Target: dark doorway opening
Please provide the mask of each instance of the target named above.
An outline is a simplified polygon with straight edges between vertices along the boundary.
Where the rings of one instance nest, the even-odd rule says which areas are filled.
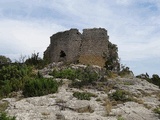
[[[66,55],[64,51],[62,49],[60,53],[60,58],[62,58],[66,57]]]

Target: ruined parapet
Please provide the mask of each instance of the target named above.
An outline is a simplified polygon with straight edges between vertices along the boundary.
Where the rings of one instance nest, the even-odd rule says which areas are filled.
[[[50,37],[50,44],[46,51],[44,53],[44,58],[48,60],[50,61],[48,62],[57,62],[61,61],[72,62],[78,61],[81,63],[85,64],[98,65],[103,67],[105,64],[106,59],[108,54],[108,41],[109,37],[107,34],[107,30],[106,30],[102,28],[96,28],[92,29],[84,29],[82,34],[76,29],[71,29],[67,31],[61,32],[59,32],[55,34]]]
[[[104,66],[105,64],[106,59],[108,52],[108,42],[109,36],[107,34],[107,30],[106,30],[102,28],[95,28],[93,29],[85,29],[83,30],[82,39],[82,43],[81,47],[80,54],[79,62],[86,64],[90,64],[95,65]]]

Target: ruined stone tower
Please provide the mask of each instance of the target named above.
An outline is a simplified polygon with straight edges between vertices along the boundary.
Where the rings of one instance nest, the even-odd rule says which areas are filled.
[[[70,29],[69,31],[61,32],[55,34],[50,37],[50,44],[46,51],[44,53],[44,58],[49,60],[49,62],[54,62],[65,61],[70,62],[75,61],[79,58],[77,58],[79,54],[79,50],[82,38],[81,40],[81,33],[76,29]]]
[[[50,44],[46,51],[44,53],[44,59],[46,59],[50,62],[57,62],[61,61],[72,62],[80,61],[78,62],[85,64],[89,64],[103,66],[105,65],[106,58],[108,54],[108,45],[109,37],[107,34],[107,30],[106,30],[102,28],[94,28],[92,29],[84,29],[82,34],[76,29],[71,29],[67,31],[61,32],[59,32],[55,34],[50,37]]]

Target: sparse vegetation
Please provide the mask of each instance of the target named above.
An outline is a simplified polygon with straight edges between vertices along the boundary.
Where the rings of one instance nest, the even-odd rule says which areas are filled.
[[[64,69],[59,71],[55,70],[54,69],[52,73],[49,74],[56,78],[61,78],[73,80],[77,78],[75,77],[79,77],[77,76],[79,71],[77,70],[72,69],[68,68],[69,69]]]
[[[117,73],[109,70],[106,70],[106,74],[108,78],[115,78],[119,75]]]
[[[148,74],[147,73],[145,74],[141,74],[135,77],[139,78],[147,80],[147,81],[156,85],[160,87],[160,79],[159,75],[155,74],[153,74],[151,78],[150,78]]]
[[[87,113],[85,112],[93,113],[94,111],[90,105],[88,105],[88,106],[76,109],[77,112],[80,113]]]
[[[123,77],[130,74],[132,71],[130,71],[130,68],[125,66],[126,65],[121,65],[121,69],[118,73],[119,76]]]
[[[4,112],[7,108],[8,106],[8,102],[6,101],[2,103],[0,103],[0,112]]]
[[[104,105],[108,116],[109,114],[110,113],[112,108],[112,104],[110,100],[108,99],[106,99]]]
[[[0,114],[0,120],[16,120],[16,117],[12,117],[6,116],[8,115],[4,112],[3,112],[1,113]]]
[[[117,119],[118,120],[125,120],[120,114]]]
[[[158,107],[154,109],[154,112],[160,115],[160,107]]]
[[[5,64],[11,63],[12,62],[10,58],[6,57],[7,56],[0,55],[0,65]]]
[[[108,70],[114,71],[118,72],[120,69],[120,64],[118,54],[118,48],[116,44],[112,44],[111,42],[108,43],[108,47],[109,53],[108,54],[110,55],[106,56],[108,55],[103,55],[107,57],[107,61],[105,63],[105,68]]]
[[[78,99],[83,100],[90,100],[92,96],[93,97],[96,97],[96,95],[92,93],[86,92],[74,92],[73,95],[75,97]]]
[[[39,53],[34,53],[30,56],[32,57],[28,57],[30,58],[26,59],[25,64],[33,66],[37,68],[43,68],[47,63],[48,62],[44,60],[39,57]]]
[[[25,97],[36,96],[38,96],[56,92],[59,84],[55,81],[48,79],[44,79],[42,75],[38,72],[34,72],[37,71],[33,68],[37,68],[40,64],[41,66],[41,60],[38,56],[38,52],[37,54],[33,54],[31,58],[27,59],[25,63],[15,63],[2,66],[0,70],[0,98],[7,97],[9,97],[9,94],[12,92],[16,92],[22,90]]]
[[[58,88],[58,84],[55,80],[43,78],[39,78],[41,79],[34,79],[26,81],[25,86],[24,84],[23,94],[25,97],[29,97],[38,96],[46,95],[48,94],[57,92]]]
[[[14,65],[3,66],[1,70],[0,71],[0,97],[3,97],[8,96],[8,95],[10,92],[22,90],[23,87],[25,82],[26,78],[31,76],[32,74],[32,68],[27,66],[23,64],[12,64]]]
[[[110,99],[113,100],[121,102],[132,101],[132,99],[130,95],[131,94],[126,91],[122,90],[115,90],[117,91],[109,95]]]
[[[86,68],[83,70],[77,69],[77,70],[69,68],[58,71],[57,70],[53,70],[53,72],[49,74],[52,75],[56,78],[66,78],[72,80],[72,82],[71,87],[75,87],[80,88],[86,85],[87,85],[91,84],[99,78],[99,77],[98,73],[95,72],[91,70],[87,67],[88,68]]]

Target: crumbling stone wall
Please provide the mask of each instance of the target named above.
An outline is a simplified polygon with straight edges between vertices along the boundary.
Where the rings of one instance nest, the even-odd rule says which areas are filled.
[[[54,62],[52,61],[56,62],[63,61],[72,62],[77,60],[78,58],[80,45],[81,43],[81,33],[76,29],[71,29],[71,30],[63,32],[60,32],[51,36],[50,39],[50,44],[46,51],[44,53],[44,58],[48,60],[50,61],[48,62]]]
[[[81,63],[85,64],[89,64],[103,66],[105,65],[105,63],[108,53],[108,45],[109,37],[107,34],[107,30],[106,30],[102,28],[94,28],[92,29],[84,29],[82,34],[76,29],[71,29],[67,31],[61,32],[55,34],[50,37],[50,44],[46,51],[44,53],[44,59],[45,59],[49,60],[49,62],[56,62],[60,61],[73,62],[78,61]]]
[[[105,64],[106,58],[105,58],[108,53],[108,42],[109,36],[107,34],[107,30],[106,30],[102,28],[98,28],[100,29],[93,28],[95,29],[85,29],[83,30],[82,39],[82,44],[81,48],[79,61],[82,63],[88,64],[92,64],[102,66],[106,65]]]

